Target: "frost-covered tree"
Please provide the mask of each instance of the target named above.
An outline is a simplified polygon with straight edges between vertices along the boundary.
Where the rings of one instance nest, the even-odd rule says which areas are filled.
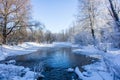
[[[74,36],[75,42],[76,44],[85,45],[91,44],[92,40],[93,40],[90,35],[92,34],[89,34],[86,30],[85,32],[81,32],[77,34]],[[86,34],[87,34],[87,35],[86,36]]]
[[[77,20],[77,24],[78,22],[77,27],[79,24],[79,28],[80,26],[82,30],[81,31],[83,30],[89,32],[87,33],[92,35],[90,35],[93,39],[93,44],[96,45],[96,33],[95,29],[96,25],[96,19],[98,15],[98,5],[96,5],[100,2],[97,0],[78,0],[79,2],[78,11]]]
[[[109,5],[108,8],[109,13],[112,18],[112,22],[111,20],[110,22],[115,25],[111,25],[114,27],[114,33],[112,34],[113,40],[113,44],[114,42],[115,47],[119,47],[120,49],[120,0],[108,0]]]

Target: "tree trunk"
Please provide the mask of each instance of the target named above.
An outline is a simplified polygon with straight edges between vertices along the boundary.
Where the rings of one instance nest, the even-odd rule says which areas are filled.
[[[3,29],[3,33],[2,36],[3,34],[3,39],[2,43],[5,44],[7,43],[7,39],[6,28],[6,23]]]
[[[3,39],[2,43],[5,44],[7,43],[7,36],[4,36],[3,34]]]
[[[93,44],[96,45],[95,32],[94,27],[95,23],[94,25],[95,19],[94,7],[94,3],[90,1],[89,4],[90,6],[88,10],[89,10],[89,18],[90,22],[91,32],[93,40]]]

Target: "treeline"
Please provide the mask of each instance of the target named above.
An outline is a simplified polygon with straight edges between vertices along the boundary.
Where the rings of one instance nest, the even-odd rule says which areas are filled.
[[[30,0],[0,0],[0,44],[16,44],[24,42],[33,41],[31,42],[47,43],[51,43],[55,41],[67,41],[68,35],[63,31],[60,33],[54,33],[54,34],[49,31],[50,30],[45,30],[45,25],[40,22],[36,21],[33,20],[31,16],[31,8],[32,8]]]
[[[53,37],[51,32],[44,31],[44,25],[39,22],[33,20],[31,16],[31,8],[32,8],[30,0],[0,0],[0,43],[3,44],[16,44],[21,43],[27,41],[46,42],[44,41],[49,42],[53,41],[52,40],[51,37]]]
[[[74,21],[74,23],[72,27],[68,29],[69,35],[69,40],[71,40],[73,42],[78,44],[85,45],[91,44],[98,45],[101,43],[108,43],[112,44],[112,46],[120,48],[120,7],[119,3],[120,5],[120,0],[78,0],[78,12],[76,16],[76,21]]]
[[[0,0],[0,40],[1,44],[16,44],[28,41],[33,41],[41,43],[51,43],[55,41],[59,41],[64,42],[62,41],[67,41],[78,44],[82,45],[86,45],[91,44],[97,45],[101,43],[113,43],[111,44],[115,47],[120,47],[120,5],[119,6],[120,2],[119,0],[78,0],[78,12],[76,16],[76,21],[74,21],[74,23],[69,29],[62,31],[59,33],[51,33],[50,31],[46,30],[44,24],[41,23],[33,20],[31,16],[31,9],[32,7],[30,3],[30,0]]]

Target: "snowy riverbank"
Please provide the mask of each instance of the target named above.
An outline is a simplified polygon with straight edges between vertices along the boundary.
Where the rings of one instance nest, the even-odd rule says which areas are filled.
[[[0,80],[34,80],[35,78],[36,73],[29,70],[29,68],[25,68],[22,66],[17,66],[10,64],[8,65],[4,64],[0,64]]]
[[[0,60],[4,60],[5,58],[9,56],[22,55],[31,53],[35,52],[41,48],[57,47],[69,47],[73,44],[69,43],[62,42],[60,43],[56,43],[58,42],[51,44],[42,44],[31,42],[27,42],[17,45],[13,46],[5,45],[0,46],[0,53],[1,57],[0,55]]]
[[[80,79],[85,80],[95,80],[93,79],[102,80],[114,80],[115,77],[118,78],[120,77],[119,74],[120,76],[120,70],[119,72],[120,66],[120,61],[119,63],[120,59],[120,51],[119,49],[115,49],[111,48],[106,51],[108,52],[104,52],[97,49],[93,46],[91,45],[87,46],[85,46],[79,49],[75,49],[74,48],[73,53],[79,54],[83,54],[84,55],[93,57],[101,59],[100,60],[100,61],[90,65],[83,66],[83,68],[87,71],[85,72],[81,72],[77,66],[75,70],[75,71],[77,75],[78,75]]]

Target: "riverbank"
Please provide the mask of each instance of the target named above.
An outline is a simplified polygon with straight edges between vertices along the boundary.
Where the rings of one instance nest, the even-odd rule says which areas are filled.
[[[45,45],[36,43],[30,42],[27,42],[17,45],[12,46],[8,45],[4,45],[0,46],[1,51],[0,49],[0,55],[3,55],[1,56],[0,56],[0,60],[4,60],[6,57],[11,56],[20,55],[29,54],[36,51],[40,48],[45,47],[49,47],[53,46],[49,44],[48,45],[44,44]]]
[[[29,68],[25,68],[22,66],[17,66],[10,64],[9,65],[5,64],[0,64],[0,80],[34,80],[35,78],[36,73],[32,71],[31,72]]]
[[[105,52],[101,50],[99,50],[92,45],[88,45],[90,46],[85,46],[78,49],[75,49],[74,48],[73,53],[78,54],[82,54],[87,56],[96,57],[94,58],[99,58],[99,62],[94,63],[94,64],[83,66],[83,68],[87,71],[82,73],[79,69],[77,69],[76,74],[78,74],[79,77],[84,80],[95,80],[93,79],[102,80],[114,80],[114,78],[119,78],[120,73],[119,68],[120,70],[120,61],[119,63],[120,59],[120,50],[118,49],[113,48],[109,48],[105,51],[107,52]],[[104,48],[104,47],[105,46],[101,47]]]
[[[0,46],[0,53],[1,57],[0,55],[0,60],[4,60],[6,57],[11,56],[20,55],[29,54],[35,52],[41,48],[45,48],[58,47],[69,47],[73,44],[69,43],[62,42],[60,43],[46,44],[41,44],[33,42],[24,42],[24,43],[17,45],[12,46],[10,45],[4,45]]]

